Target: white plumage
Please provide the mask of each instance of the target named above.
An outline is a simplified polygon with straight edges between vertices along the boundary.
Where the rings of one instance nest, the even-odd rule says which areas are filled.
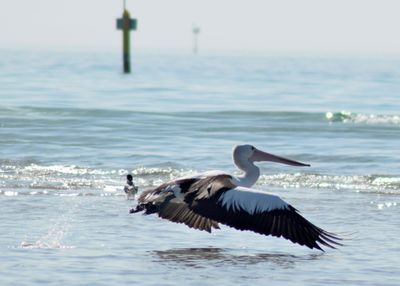
[[[275,195],[265,193],[265,192],[258,191],[243,187],[237,187],[225,192],[220,196],[219,201],[227,210],[231,210],[235,212],[243,210],[250,214],[272,211],[270,210],[279,210],[288,208],[288,204],[279,197]]]

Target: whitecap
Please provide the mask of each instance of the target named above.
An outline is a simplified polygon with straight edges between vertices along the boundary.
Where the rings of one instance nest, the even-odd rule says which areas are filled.
[[[18,196],[18,192],[10,191],[4,191],[4,195],[7,196]]]
[[[114,186],[112,186],[106,185],[105,187],[104,185],[103,191],[106,192],[114,193],[118,191],[118,187]]]
[[[266,185],[277,186],[285,188],[300,188],[323,189],[348,190],[352,190],[360,192],[394,193],[400,193],[400,177],[380,175],[338,175],[308,174],[300,173],[291,174],[279,173],[281,174],[267,175],[262,175],[257,184]]]
[[[377,124],[400,125],[400,115],[382,114],[371,114],[353,113],[349,111],[342,111],[338,112],[325,112],[325,118],[330,122],[341,122],[345,123],[366,124]]]

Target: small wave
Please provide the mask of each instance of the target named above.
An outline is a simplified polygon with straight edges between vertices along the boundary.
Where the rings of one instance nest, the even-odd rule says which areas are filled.
[[[93,169],[81,167],[74,165],[61,165],[41,166],[33,163],[23,168],[22,172],[34,172],[41,175],[52,174],[57,173],[61,174],[80,175],[87,175],[85,174],[94,175],[107,175],[121,173],[125,173],[127,170],[109,170]]]
[[[47,190],[39,191],[31,191],[23,189],[18,189],[18,191],[6,191],[0,190],[0,196],[2,195],[7,197],[26,196],[47,196],[70,197],[107,197],[111,196],[116,197],[124,197],[126,196],[124,192],[122,187],[118,186],[111,186],[101,191],[91,190],[93,191],[87,190],[79,190],[78,192],[64,191],[45,191]],[[112,189],[112,191],[109,190]]]
[[[62,165],[42,166],[38,164],[29,164],[25,167],[18,164],[6,167],[3,163],[0,175],[0,195],[7,196],[41,195],[70,196],[124,196],[123,187],[125,183],[125,175],[130,172],[134,177],[135,184],[142,190],[150,187],[154,187],[173,179],[196,173],[196,170],[176,168],[171,166],[149,167],[140,167],[130,171],[122,169],[116,170],[107,170],[86,168],[73,165]],[[352,190],[362,192],[371,192],[400,194],[400,177],[393,175],[332,175],[301,173],[280,173],[269,175],[262,175],[257,184],[287,188],[333,189],[340,190]]]
[[[262,185],[269,185],[287,188],[301,188],[320,189],[353,190],[359,192],[373,192],[389,194],[400,194],[400,177],[380,175],[368,175],[364,176],[360,175],[347,176],[341,175],[332,175],[312,174],[296,173],[294,174],[286,174],[262,175],[258,183]]]
[[[400,115],[392,115],[372,114],[368,114],[354,113],[347,111],[343,111],[339,112],[325,112],[325,118],[330,122],[356,123],[370,124],[374,124],[378,125],[382,124],[393,125],[400,125]]]
[[[281,110],[277,111],[243,110],[217,110],[193,111],[189,112],[185,111],[169,111],[161,112],[139,111],[134,112],[127,110],[97,109],[60,108],[52,107],[44,108],[29,106],[22,106],[11,108],[0,108],[0,116],[13,116],[25,120],[27,114],[33,118],[38,119],[44,119],[51,117],[66,119],[73,118],[76,120],[87,120],[88,117],[105,118],[115,118],[119,121],[123,118],[135,116],[139,115],[144,118],[148,117],[153,119],[161,120],[173,120],[175,123],[177,118],[189,120],[204,120],[204,118],[223,119],[229,118],[230,119],[235,118],[241,121],[252,120],[263,120],[268,119],[279,122],[340,122],[345,123],[389,125],[400,126],[400,115],[392,114],[378,114],[356,113],[349,111],[341,111],[315,112],[301,111]]]
[[[136,169],[135,168],[132,172],[132,175],[141,176],[145,176],[164,175],[168,175],[172,174],[180,172],[178,171],[180,170],[176,170],[171,167],[162,168],[152,167],[148,168],[144,167],[140,167]]]
[[[0,164],[0,195],[7,196],[45,196],[49,195],[62,196],[115,196],[124,195],[122,189],[125,182],[125,176],[129,170],[119,169],[113,169],[109,170],[89,168],[72,165],[42,165],[35,163],[20,161],[2,161]]]
[[[191,174],[196,173],[194,170],[177,168],[174,168],[170,166],[164,167],[141,167],[134,169],[131,173],[135,179],[135,183],[139,186],[150,187],[154,187],[159,185],[167,181],[168,181]]]

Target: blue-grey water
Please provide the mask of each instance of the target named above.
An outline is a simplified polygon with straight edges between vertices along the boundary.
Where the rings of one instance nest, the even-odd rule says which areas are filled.
[[[400,59],[273,55],[193,55],[142,53],[133,55],[132,75],[121,74],[120,54],[103,52],[57,52],[0,50],[0,285],[191,285],[400,285]],[[310,163],[311,168],[297,168],[261,162],[262,176],[255,188],[278,194],[314,223],[345,238],[344,246],[337,250],[313,251],[284,240],[235,230],[225,227],[211,234],[201,232],[151,216],[127,214],[136,201],[127,201],[122,190],[127,172],[132,174],[141,191],[176,177],[196,172],[217,169],[237,173],[231,159],[232,145],[249,143],[269,152]]]

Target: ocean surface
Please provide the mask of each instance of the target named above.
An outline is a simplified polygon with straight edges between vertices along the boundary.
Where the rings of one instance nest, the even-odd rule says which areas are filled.
[[[343,56],[239,55],[208,54],[200,55],[142,53],[133,54],[131,75],[122,75],[120,53],[102,52],[0,50],[0,285],[339,285],[400,285],[400,59]],[[132,173],[141,191],[182,175],[217,169],[239,174],[231,159],[232,146],[244,143],[252,144],[262,150],[312,164],[308,169],[269,163],[258,163],[263,173],[255,188],[277,194],[301,211],[302,215],[317,225],[344,238],[344,247],[324,252],[307,249],[284,240],[223,227],[211,234],[198,231],[151,216],[128,214],[135,201],[126,199],[122,190],[126,174]]]

